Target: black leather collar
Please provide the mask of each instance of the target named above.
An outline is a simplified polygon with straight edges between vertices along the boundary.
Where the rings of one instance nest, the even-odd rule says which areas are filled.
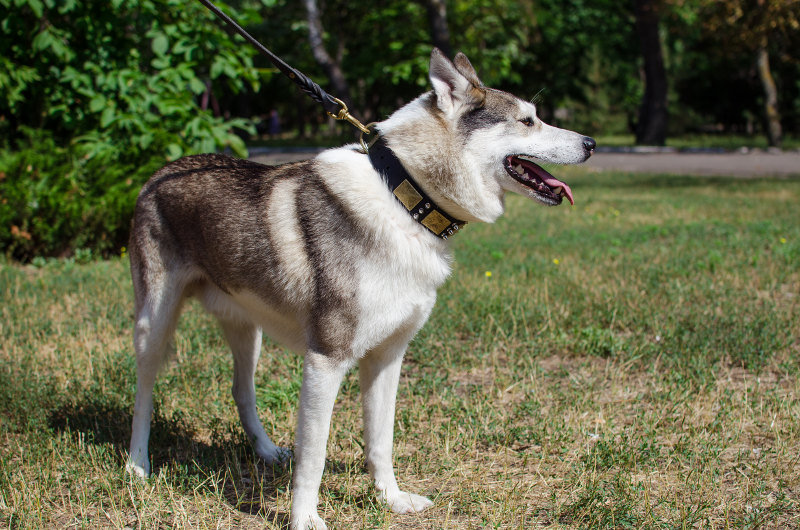
[[[457,232],[467,222],[458,220],[448,214],[433,201],[412,178],[389,147],[383,137],[379,137],[369,148],[368,155],[374,168],[383,178],[394,195],[410,214],[412,218],[436,236],[446,240],[450,236]]]

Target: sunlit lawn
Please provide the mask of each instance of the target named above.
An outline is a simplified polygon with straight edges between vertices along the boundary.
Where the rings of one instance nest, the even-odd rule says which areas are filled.
[[[335,415],[321,497],[322,514],[333,528],[728,527],[800,527],[800,222],[800,180],[746,180],[595,173],[578,168],[558,171],[573,185],[576,207],[542,208],[516,197],[508,199],[508,214],[495,225],[469,225],[453,240],[457,261],[432,317],[408,351],[399,397],[395,461],[402,487],[433,497],[436,507],[419,516],[391,516],[375,503],[363,463],[357,375],[352,374],[343,386]],[[35,266],[0,264],[0,527],[279,527],[286,522],[290,503],[290,474],[268,470],[253,456],[239,426],[230,391],[232,361],[214,321],[192,305],[180,323],[177,356],[158,381],[151,448],[155,475],[145,483],[127,478],[122,469],[129,436],[135,379],[131,340],[132,305],[126,258],[86,264],[50,260]],[[278,444],[292,445],[301,362],[296,356],[267,341],[257,375],[259,413]]]

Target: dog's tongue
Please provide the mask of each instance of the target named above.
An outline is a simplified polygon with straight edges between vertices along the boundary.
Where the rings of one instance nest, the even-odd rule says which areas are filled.
[[[565,183],[557,179],[539,165],[530,160],[517,158],[523,163],[523,167],[535,173],[542,181],[545,184],[549,187],[554,190],[559,187],[561,187],[564,195],[569,201],[571,205],[574,205],[574,199],[570,187]]]
[[[560,186],[563,188],[563,192],[566,197],[569,201],[571,205],[574,205],[574,201],[572,193],[570,187],[565,183],[557,179],[548,173],[546,171],[542,170],[546,175],[541,175],[543,182],[551,188],[554,189]]]

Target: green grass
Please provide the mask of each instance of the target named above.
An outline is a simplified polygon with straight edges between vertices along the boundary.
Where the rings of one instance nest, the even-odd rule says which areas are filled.
[[[708,134],[686,134],[679,136],[667,137],[666,146],[680,149],[703,148],[716,148],[730,150],[736,150],[742,147],[764,149],[768,147],[767,137],[762,135]],[[620,134],[618,135],[606,135],[596,137],[597,144],[602,147],[626,147],[635,145],[635,137],[631,134]],[[800,137],[786,136],[783,140],[782,149],[800,149]]]
[[[430,320],[409,349],[401,382],[394,458],[402,487],[433,497],[435,508],[418,516],[389,515],[375,502],[363,464],[357,377],[352,373],[344,383],[335,414],[321,496],[321,513],[334,528],[555,528],[800,527],[800,274],[800,180],[753,180],[596,173],[575,167],[562,173],[575,190],[576,207],[543,208],[510,196],[507,215],[495,225],[469,225],[453,241],[458,259]],[[69,527],[280,527],[286,523],[290,502],[290,474],[266,469],[252,454],[240,428],[230,393],[232,362],[213,320],[191,304],[179,327],[176,358],[158,380],[151,448],[155,475],[145,483],[127,478],[123,470],[136,380],[131,342],[132,306],[126,259],[99,262],[37,261],[38,267],[0,263],[0,526],[16,528]],[[292,445],[301,360],[268,341],[256,376],[261,417],[279,445]]]

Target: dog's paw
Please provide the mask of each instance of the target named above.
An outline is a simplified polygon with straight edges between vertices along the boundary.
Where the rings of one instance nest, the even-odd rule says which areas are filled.
[[[142,465],[138,464],[131,460],[127,460],[125,467],[125,471],[132,476],[143,480],[148,478],[150,473],[149,466],[149,462]]]
[[[289,449],[273,445],[270,447],[257,447],[256,450],[257,455],[269,466],[278,467],[285,467],[292,461],[292,451]]]
[[[426,497],[401,491],[388,496],[385,492],[381,492],[380,498],[388,507],[394,513],[401,514],[416,513],[421,512],[433,505],[432,501]]]
[[[295,517],[292,513],[291,526],[291,530],[327,530],[327,526],[322,518],[316,513],[307,513]]]

